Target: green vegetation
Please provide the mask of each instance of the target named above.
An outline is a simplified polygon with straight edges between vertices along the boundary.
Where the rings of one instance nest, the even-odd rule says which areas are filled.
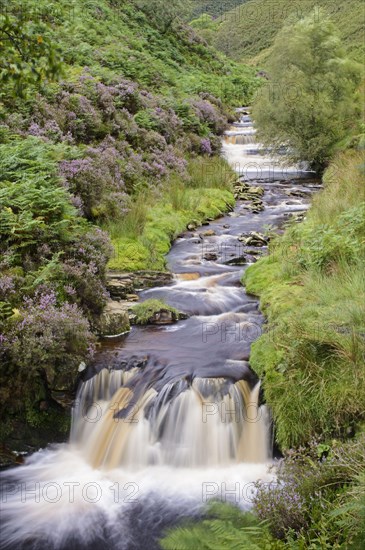
[[[363,268],[365,228],[364,221],[364,190],[363,157],[361,153],[349,152],[338,156],[324,175],[325,190],[317,196],[305,222],[289,229],[282,238],[277,238],[270,246],[270,255],[248,269],[245,275],[247,291],[260,296],[262,308],[268,318],[269,330],[253,346],[251,363],[255,371],[263,377],[266,398],[273,411],[279,444],[286,448],[306,443],[313,436],[325,438],[344,436],[353,430],[364,418],[365,403],[364,350],[364,279]]]
[[[234,116],[232,109],[237,97],[249,102],[258,84],[252,69],[232,62],[210,47],[183,22],[185,3],[179,1],[167,6],[162,2],[101,0],[97,2],[29,0],[6,2],[0,21],[0,45],[3,53],[0,68],[0,152],[2,163],[0,182],[0,231],[1,235],[0,296],[1,411],[4,417],[3,439],[27,426],[47,430],[54,415],[63,413],[63,394],[70,403],[79,364],[93,357],[98,319],[106,303],[105,274],[107,266],[118,269],[162,269],[172,240],[191,221],[216,216],[234,202],[230,187],[232,175],[219,158],[220,136]]]
[[[357,134],[359,130],[358,120],[360,108],[354,97],[361,78],[361,67],[346,57],[340,40],[331,21],[322,15],[317,22],[313,14],[292,26],[285,27],[276,38],[267,67],[270,75],[270,80],[254,104],[253,114],[256,124],[260,141],[278,151],[285,142],[290,150],[288,160],[308,162],[312,169],[320,171],[327,165],[335,150],[352,133]]]
[[[365,53],[364,40],[364,3],[360,0],[348,0],[344,2],[338,2],[334,0],[302,0],[296,3],[289,0],[251,0],[226,13],[217,23],[216,29],[212,36],[212,44],[226,54],[237,60],[244,60],[255,65],[265,65],[271,53],[271,49],[276,35],[288,21],[292,23],[309,15],[315,7],[315,19],[320,21],[319,8],[323,8],[340,31],[341,41],[355,59],[361,62]]]
[[[115,252],[108,265],[111,270],[131,271],[148,269],[162,270],[166,268],[165,257],[174,239],[187,228],[189,223],[193,223],[197,226],[206,219],[218,217],[234,205],[232,186],[235,177],[234,173],[223,159],[216,157],[208,159],[191,159],[188,166],[188,173],[185,180],[174,173],[156,198],[146,195],[140,195],[132,205],[128,213],[120,223],[111,223],[107,226],[112,238]]]
[[[224,548],[232,550],[239,550],[245,548],[257,550],[265,547],[259,544],[264,542],[265,538],[269,539],[269,535],[253,514],[248,513],[244,514],[235,506],[223,504],[218,502],[214,502],[210,504],[204,520],[198,523],[189,523],[179,528],[172,530],[160,543],[163,550],[191,550],[199,548],[199,550],[220,550]]]
[[[163,550],[218,550],[225,548],[232,550],[250,549],[261,550],[280,550],[349,548],[355,550],[363,546],[365,539],[364,519],[365,515],[365,507],[363,502],[365,441],[363,437],[344,444],[334,440],[330,446],[311,442],[309,446],[288,453],[278,469],[276,481],[268,484],[260,482],[256,484],[257,492],[253,499],[255,513],[243,513],[232,505],[215,502],[209,504],[203,521],[185,524],[168,532],[161,542]]]
[[[150,299],[143,302],[136,304],[133,308],[133,312],[136,317],[134,322],[141,325],[148,324],[154,317],[157,313],[164,312],[171,313],[171,319],[176,321],[179,317],[179,312],[174,308],[170,306],[164,302],[160,300],[154,299]]]
[[[197,18],[202,15],[206,14],[213,18],[215,18],[226,15],[225,13],[244,3],[245,0],[198,0],[197,5],[193,11],[192,15]]]
[[[61,75],[61,59],[58,48],[49,38],[50,27],[45,21],[37,25],[28,11],[20,4],[14,6],[9,0],[4,0],[1,5],[0,22],[0,48],[1,53],[0,64],[0,82],[2,90],[2,95],[18,96],[24,97],[26,91],[33,86],[38,87],[45,84],[48,79],[55,79]]]

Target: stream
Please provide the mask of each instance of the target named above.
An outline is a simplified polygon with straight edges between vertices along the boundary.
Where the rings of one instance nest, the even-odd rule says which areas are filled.
[[[174,277],[172,285],[145,290],[139,293],[140,300],[159,298],[186,314],[187,318],[171,325],[133,327],[130,333],[105,345],[95,366],[86,373],[77,395],[69,443],[50,446],[28,457],[24,465],[4,472],[2,498],[2,549],[95,549],[128,550],[159,549],[158,539],[165,530],[187,518],[201,518],[205,502],[213,498],[234,502],[243,509],[250,509],[255,480],[273,480],[269,467],[272,462],[272,429],[270,413],[264,403],[259,380],[249,366],[250,346],[262,333],[264,322],[256,298],[247,294],[240,281],[244,270],[267,251],[267,231],[281,232],[291,217],[304,214],[319,183],[302,166],[285,168],[255,141],[255,131],[247,109],[239,109],[241,119],[225,133],[222,153],[244,182],[264,188],[259,209],[246,200],[238,199],[232,212],[195,230],[183,233],[176,241],[167,257],[168,266]]]

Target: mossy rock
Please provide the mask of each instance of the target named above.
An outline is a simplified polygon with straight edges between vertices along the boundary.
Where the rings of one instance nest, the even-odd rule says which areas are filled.
[[[133,312],[135,316],[134,324],[141,325],[151,324],[158,325],[165,325],[174,323],[181,319],[186,318],[186,315],[180,312],[162,301],[155,299],[151,299],[144,302],[140,303],[133,307]]]

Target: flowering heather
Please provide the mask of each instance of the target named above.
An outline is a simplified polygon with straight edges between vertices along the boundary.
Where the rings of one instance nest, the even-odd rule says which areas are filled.
[[[288,530],[292,529],[298,532],[307,527],[305,501],[299,492],[298,486],[293,480],[292,483],[280,483],[262,484],[258,483],[257,486],[258,491],[255,497],[255,510],[260,520],[270,520],[270,530],[275,537],[280,539],[284,538]]]
[[[79,198],[79,204],[86,217],[90,219],[120,217],[126,210],[127,196],[125,190],[125,183],[122,177],[121,170],[121,165],[122,159],[118,151],[114,146],[102,146],[87,149],[87,158],[62,161],[59,166],[60,173],[66,187],[74,196]]]
[[[361,434],[358,439],[345,443],[333,440],[331,447],[312,440],[308,447],[302,447],[287,452],[285,457],[281,461],[277,470],[277,482],[269,484],[258,482],[254,502],[255,510],[259,518],[266,521],[271,532],[276,538],[284,539],[293,533],[298,536],[310,538],[310,531],[318,533],[318,522],[333,510],[331,503],[337,499],[343,488],[354,482],[358,473],[364,469],[365,454],[364,450],[365,438]],[[332,535],[337,536],[337,529]]]
[[[0,279],[0,300],[5,300],[10,294],[14,294],[15,292],[15,285],[13,277],[7,276],[1,276]]]
[[[41,370],[45,373],[48,385],[53,388],[67,388],[72,389],[73,382],[78,365],[81,361],[90,359],[94,351],[95,339],[91,333],[88,322],[77,305],[67,303],[57,306],[57,299],[54,291],[50,290],[46,293],[37,293],[35,297],[25,297],[17,321],[9,324],[7,333],[3,336],[2,357],[5,364],[10,363],[18,369],[14,375],[19,384],[29,383],[31,387]]]
[[[203,138],[201,141],[201,151],[203,154],[210,155],[212,154],[212,149],[210,140],[207,138]]]
[[[207,100],[200,99],[198,100],[194,100],[192,103],[193,108],[196,115],[202,123],[207,124],[212,131],[218,134],[222,134],[226,126],[226,120],[224,116],[220,114],[219,109]]]

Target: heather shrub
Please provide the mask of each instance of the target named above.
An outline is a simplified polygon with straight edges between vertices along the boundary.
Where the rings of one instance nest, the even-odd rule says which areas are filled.
[[[201,99],[193,100],[192,104],[194,111],[200,122],[208,127],[210,131],[214,133],[219,135],[223,134],[227,124],[226,119],[223,115],[221,115],[217,107],[207,100]]]
[[[176,140],[183,125],[181,121],[172,108],[162,108],[158,105],[153,108],[139,111],[134,118],[140,127],[149,130],[154,130],[160,133],[165,139],[167,143],[174,143]]]
[[[93,356],[95,339],[90,331],[88,320],[84,318],[80,309],[74,304],[64,303],[58,307],[56,293],[51,290],[37,292],[33,298],[25,297],[23,302],[12,316],[5,321],[3,331],[0,337],[0,353],[2,368],[0,376],[2,384],[1,396],[2,407],[6,408],[9,402],[16,402],[16,396],[34,401],[39,391],[39,386],[44,386],[44,392],[48,389],[56,389],[72,390],[78,365],[83,361]]]
[[[330,446],[313,441],[306,447],[302,447],[287,452],[277,469],[277,480],[269,484],[258,482],[256,495],[254,497],[254,507],[259,519],[267,522],[270,532],[275,538],[293,542],[297,539],[302,542],[298,547],[309,548],[311,543],[317,542],[321,548],[329,548],[338,547],[358,536],[361,526],[348,522],[349,529],[339,529],[339,525],[334,518],[340,516],[342,512],[334,513],[345,501],[349,501],[351,486],[355,489],[355,498],[359,499],[359,493],[356,489],[359,482],[357,475],[364,468],[365,460],[365,440],[363,433],[355,440],[344,443],[334,440]],[[361,507],[355,509],[361,512]]]
[[[106,142],[97,147],[87,149],[85,157],[71,160],[65,160],[60,163],[60,173],[64,180],[65,186],[73,194],[79,197],[81,201],[80,205],[83,213],[89,220],[102,220],[107,218],[120,217],[125,213],[127,196],[125,190],[125,184],[121,174],[122,159],[114,144]]]

